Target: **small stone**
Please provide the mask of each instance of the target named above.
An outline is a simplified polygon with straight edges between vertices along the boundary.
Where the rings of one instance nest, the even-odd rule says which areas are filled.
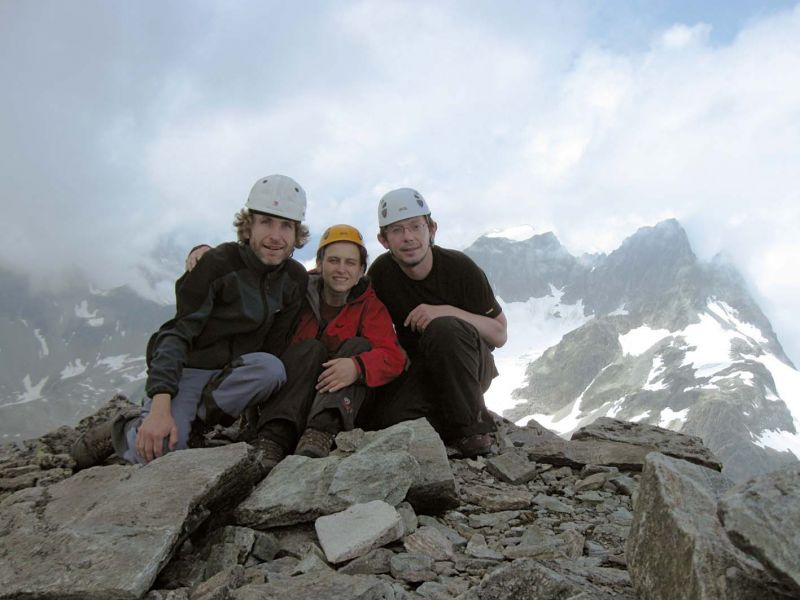
[[[574,512],[573,507],[561,501],[554,497],[541,494],[532,499],[534,503],[552,512],[563,513],[565,514]]]
[[[392,576],[396,579],[412,583],[416,583],[435,580],[436,576],[433,567],[434,562],[431,557],[423,554],[400,553],[395,555],[391,558],[390,567]]]
[[[599,504],[603,503],[606,498],[601,492],[595,491],[589,491],[576,494],[575,498],[580,501],[591,504]]]
[[[612,474],[605,472],[600,472],[589,476],[577,482],[575,486],[575,491],[579,492],[602,489]]]
[[[447,539],[451,541],[455,547],[464,547],[467,543],[467,539],[462,536],[455,530],[441,523],[435,518],[425,515],[419,515],[419,521],[420,525],[435,527],[444,534]]]
[[[390,561],[395,553],[386,548],[377,548],[362,556],[356,558],[339,569],[338,572],[350,575],[365,574],[381,574],[390,572]]]
[[[430,526],[422,526],[414,533],[405,537],[403,540],[404,546],[407,552],[424,554],[429,556],[435,560],[450,560],[454,559],[453,543],[437,528]]]
[[[508,525],[510,521],[519,517],[520,511],[501,511],[495,512],[470,515],[469,520],[469,526],[473,528],[491,527],[496,528]]]
[[[315,544],[310,544],[307,552],[290,572],[290,575],[294,576],[300,574],[307,574],[316,571],[331,571],[330,565],[326,562],[325,557],[321,549]]]
[[[620,493],[629,496],[633,496],[638,486],[637,482],[632,478],[626,475],[620,475],[610,479],[609,481],[616,489]]]
[[[465,550],[465,554],[474,558],[501,560],[505,557],[503,554],[489,547],[484,536],[480,534],[475,534],[470,539]]]
[[[464,486],[461,491],[462,499],[470,503],[478,505],[490,511],[498,511],[518,509],[522,509],[530,507],[532,500],[532,494],[524,489],[496,489],[488,486],[480,485],[474,485],[472,486]]]
[[[337,450],[342,452],[351,453],[356,451],[363,445],[365,437],[365,432],[361,429],[355,429],[348,431],[343,431],[337,434],[335,440]]]
[[[396,508],[402,519],[404,526],[404,530],[406,534],[413,533],[417,528],[419,524],[417,515],[410,503],[406,502],[401,502]]]
[[[240,565],[236,565],[216,574],[212,577],[199,585],[192,590],[189,596],[190,600],[224,600],[228,598],[230,591],[235,590],[245,583],[244,568]]]
[[[274,534],[267,532],[256,531],[255,534],[255,539],[250,553],[261,561],[270,561],[275,557],[280,549],[280,542]]]
[[[508,451],[504,453],[487,459],[487,470],[493,475],[508,483],[515,485],[525,484],[535,478],[538,472],[536,467],[536,463],[529,460],[526,453],[517,451]]]
[[[379,499],[365,504],[357,504],[339,513],[318,518],[315,523],[317,534],[328,561],[332,563],[339,563],[362,555],[377,547],[399,539],[403,533],[403,521],[394,507]]]

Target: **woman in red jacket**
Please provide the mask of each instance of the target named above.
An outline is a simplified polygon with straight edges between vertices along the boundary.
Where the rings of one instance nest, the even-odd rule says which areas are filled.
[[[404,369],[406,357],[397,339],[389,313],[365,277],[367,253],[361,234],[350,225],[335,225],[327,228],[320,241],[316,258],[316,269],[311,273],[307,295],[290,347],[281,357],[287,372],[287,383],[277,394],[285,394],[306,406],[309,415],[294,453],[312,457],[328,456],[334,436],[340,431],[352,429],[355,416],[370,388],[384,385],[399,375]]]

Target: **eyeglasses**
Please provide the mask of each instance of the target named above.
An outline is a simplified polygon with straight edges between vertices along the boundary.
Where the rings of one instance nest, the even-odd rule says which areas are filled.
[[[420,222],[412,223],[407,225],[397,224],[390,225],[386,227],[387,234],[393,237],[399,237],[403,235],[406,230],[414,236],[421,234],[425,229],[428,224],[424,221],[418,221]]]

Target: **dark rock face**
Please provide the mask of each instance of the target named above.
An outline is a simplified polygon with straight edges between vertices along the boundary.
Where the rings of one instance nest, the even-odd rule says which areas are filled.
[[[144,352],[149,335],[174,314],[174,307],[163,306],[139,296],[127,287],[106,291],[93,290],[84,278],[76,274],[71,284],[57,294],[33,290],[26,278],[0,267],[0,339],[10,341],[3,347],[3,359],[0,363],[0,440],[23,439],[41,435],[64,424],[72,426],[81,418],[96,411],[104,399],[118,392],[137,399],[142,395],[145,369]]]
[[[283,495],[283,514],[292,514],[297,524],[276,526],[261,520],[262,531],[231,523],[254,498],[241,502],[260,473],[245,443],[172,453],[144,467],[114,465],[91,468],[57,483],[42,482],[12,494],[0,504],[0,598],[147,598],[151,600],[187,600],[264,598],[409,600],[419,598],[468,600],[662,597],[733,598],[746,597],[783,598],[796,592],[798,544],[793,533],[800,496],[800,471],[734,488],[718,471],[651,451],[654,444],[686,460],[712,456],[692,439],[665,430],[649,431],[638,424],[603,423],[589,439],[564,441],[533,422],[523,429],[498,418],[497,455],[474,460],[446,459],[446,449],[423,419],[377,432],[340,435],[334,461],[288,458],[277,468],[295,475],[295,487],[312,493],[324,505],[335,497],[339,509],[320,517],[299,492]],[[379,449],[385,456],[405,452],[417,467],[409,481],[392,470],[393,485],[385,485],[387,464],[378,459]],[[418,486],[430,485],[423,497],[443,496],[431,515],[403,500]],[[279,472],[264,479],[256,496],[263,499],[264,489],[289,483]],[[418,466],[428,461],[436,475],[420,482]],[[408,442],[424,440],[424,453]],[[453,486],[443,486],[445,469]],[[382,499],[368,499],[383,488]]]

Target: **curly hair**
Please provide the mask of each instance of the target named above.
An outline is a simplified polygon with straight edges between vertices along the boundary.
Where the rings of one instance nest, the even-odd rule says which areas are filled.
[[[237,240],[241,243],[245,244],[249,242],[252,224],[252,216],[248,209],[243,208],[235,214],[233,225],[235,227],[237,235]],[[295,242],[294,247],[298,249],[303,247],[310,238],[310,232],[308,228],[305,224],[294,221],[291,222],[295,224]]]

